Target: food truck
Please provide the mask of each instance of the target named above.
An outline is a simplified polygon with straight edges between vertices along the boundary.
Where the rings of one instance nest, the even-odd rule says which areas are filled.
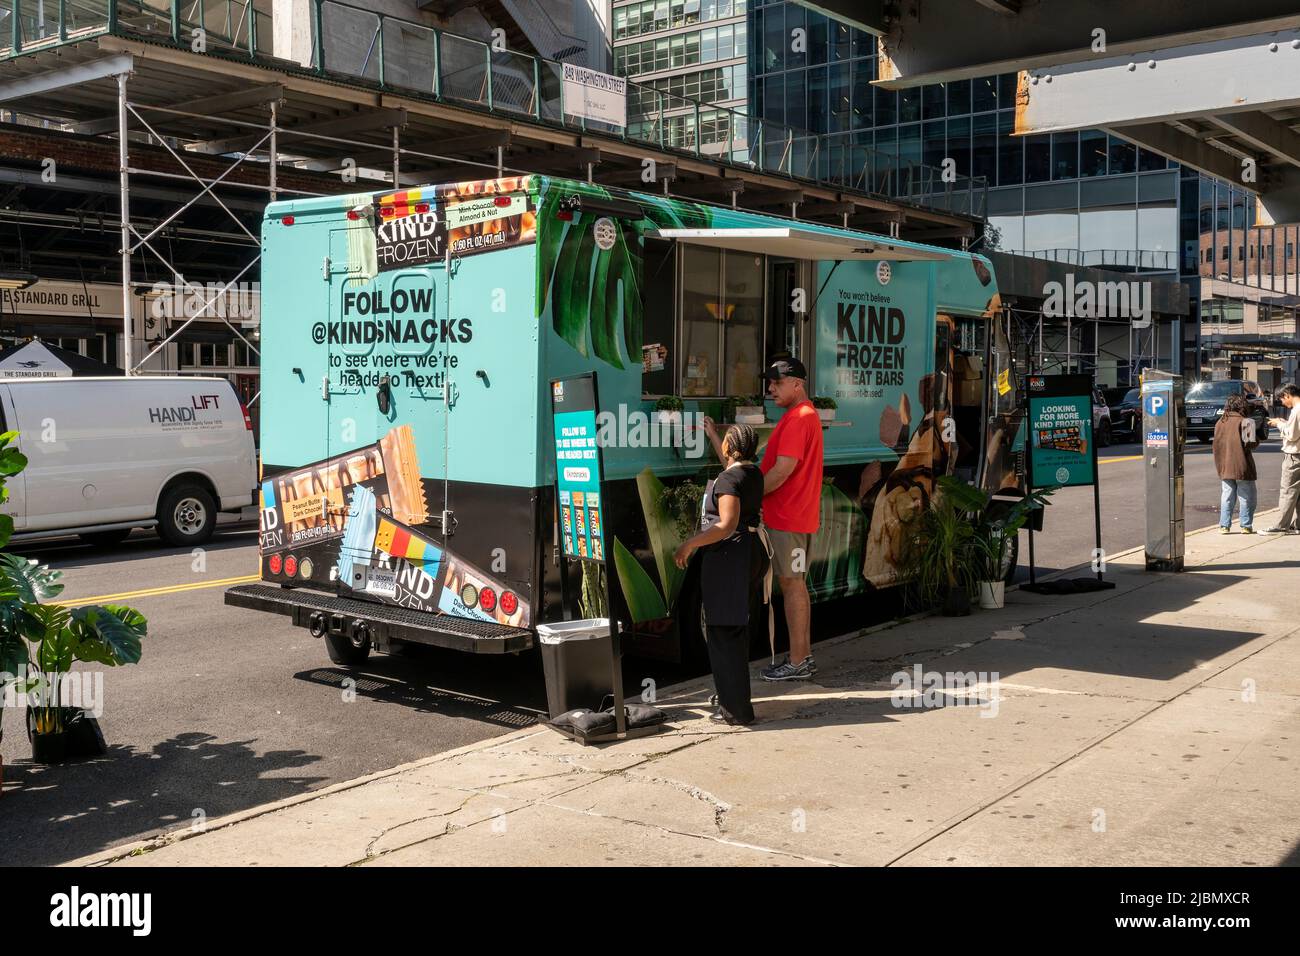
[[[1015,459],[1021,422],[1006,323],[990,264],[979,256],[850,230],[548,176],[530,175],[415,189],[271,203],[263,221],[260,583],[232,588],[227,603],[283,614],[327,640],[332,660],[350,665],[409,641],[490,654],[531,648],[539,624],[600,614],[599,566],[589,563],[563,588],[561,552],[604,560],[624,599],[628,653],[677,660],[699,642],[699,589],[672,561],[673,549],[697,525],[704,480],[717,472],[700,416],[727,423],[740,407],[766,437],[782,411],[763,398],[762,371],[775,356],[794,355],[808,365],[810,395],[826,399],[821,522],[808,554],[808,587],[815,603],[842,599],[898,584],[905,522],[929,503],[935,476],[952,473],[999,495],[1024,495]],[[551,410],[557,381],[587,373],[597,380],[604,481],[595,495],[557,493],[556,463],[593,440],[560,438]]]

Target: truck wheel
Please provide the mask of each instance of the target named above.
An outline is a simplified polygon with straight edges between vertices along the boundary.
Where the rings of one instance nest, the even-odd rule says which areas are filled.
[[[158,532],[167,543],[179,547],[201,544],[210,539],[215,529],[217,516],[216,504],[209,492],[196,485],[189,484],[177,486],[165,493],[160,503],[158,513]]]
[[[1103,421],[1098,429],[1097,442],[1097,447],[1109,447],[1112,443],[1111,425],[1107,422]]]
[[[359,639],[345,635],[331,633],[327,632],[323,637],[329,658],[334,664],[346,666],[358,666],[364,663],[369,655],[371,646],[369,640],[364,637]]]
[[[97,547],[111,547],[121,543],[128,537],[132,529],[117,529],[113,530],[81,533],[79,536],[86,544]]]
[[[1013,584],[1018,567],[1020,545],[1018,535],[1010,540],[1010,546],[1004,558],[1002,569],[1003,573],[1002,580],[1007,584]]]

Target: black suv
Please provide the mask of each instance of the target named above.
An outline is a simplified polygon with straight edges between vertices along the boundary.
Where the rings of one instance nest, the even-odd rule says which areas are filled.
[[[1185,403],[1187,419],[1187,438],[1196,438],[1203,442],[1211,442],[1216,423],[1222,415],[1225,402],[1231,395],[1242,395],[1248,404],[1247,417],[1255,420],[1257,440],[1264,441],[1268,436],[1269,429],[1268,420],[1271,415],[1271,402],[1254,381],[1222,380],[1196,383],[1186,392]]]

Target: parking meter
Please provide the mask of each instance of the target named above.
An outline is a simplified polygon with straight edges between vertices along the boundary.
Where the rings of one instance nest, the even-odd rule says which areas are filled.
[[[1143,371],[1141,386],[1143,446],[1145,479],[1146,527],[1145,557],[1147,570],[1182,571],[1184,567],[1184,464],[1185,421],[1183,384],[1180,377],[1154,368]]]

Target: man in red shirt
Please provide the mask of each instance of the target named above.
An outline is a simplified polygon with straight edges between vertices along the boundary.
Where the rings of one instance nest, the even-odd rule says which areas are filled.
[[[767,681],[802,680],[811,678],[817,670],[811,652],[810,625],[810,600],[805,581],[811,536],[819,527],[823,461],[822,423],[807,393],[807,370],[801,361],[791,358],[772,362],[764,376],[775,404],[785,410],[768,441],[760,467],[764,475],[762,518],[773,547],[773,571],[780,584],[789,634],[790,654],[784,662],[763,669],[760,676]]]

